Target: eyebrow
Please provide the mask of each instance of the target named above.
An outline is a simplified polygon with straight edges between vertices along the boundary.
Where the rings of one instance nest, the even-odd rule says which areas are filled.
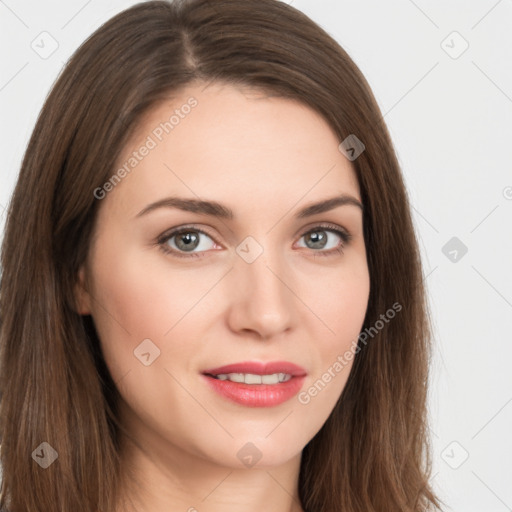
[[[175,208],[181,210],[210,216],[222,219],[232,220],[235,216],[232,210],[228,207],[215,201],[202,200],[189,198],[172,197],[168,197],[150,204],[138,213],[135,217],[140,217],[160,208]],[[296,217],[300,219],[326,212],[338,207],[348,205],[355,206],[364,211],[363,205],[359,200],[352,196],[346,194],[342,194],[337,196],[314,203],[308,205],[296,213]]]

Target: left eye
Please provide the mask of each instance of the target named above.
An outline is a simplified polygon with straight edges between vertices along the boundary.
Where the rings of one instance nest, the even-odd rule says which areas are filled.
[[[320,226],[303,234],[301,238],[306,238],[306,243],[309,242],[313,245],[308,247],[312,249],[338,249],[340,251],[343,246],[349,241],[350,235],[338,229],[332,228],[325,228]],[[328,243],[329,233],[335,235],[334,238],[338,238],[342,240],[341,244],[334,239],[334,246],[330,247],[326,247]],[[322,251],[324,253],[331,253],[331,250]]]
[[[200,242],[200,236],[203,235],[211,240],[211,237],[203,231],[197,229],[183,228],[182,229],[174,231],[161,240],[163,250],[174,253],[178,253],[177,256],[189,256],[187,255],[179,254],[180,251],[189,252],[199,247],[203,251],[213,248]],[[178,241],[173,244],[174,248],[170,243],[175,237]],[[194,253],[193,252],[191,256],[200,256]]]
[[[158,240],[158,244],[164,252],[180,257],[201,257],[203,253],[214,247],[215,243],[209,234],[199,229],[190,227],[183,227],[164,235]],[[313,249],[315,253],[324,256],[342,253],[342,248],[351,240],[352,236],[346,231],[340,228],[328,226],[318,226],[301,235],[301,239],[305,237],[306,248]],[[333,247],[327,247],[329,239],[329,234],[334,234],[334,238],[341,239],[341,243],[335,240]],[[202,235],[211,241],[210,245],[201,241]],[[198,248],[198,252],[191,252]]]

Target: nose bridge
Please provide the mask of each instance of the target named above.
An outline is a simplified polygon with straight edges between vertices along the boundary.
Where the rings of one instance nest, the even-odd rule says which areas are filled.
[[[251,237],[247,237],[237,248],[234,277],[238,289],[235,293],[239,310],[237,317],[242,323],[239,327],[258,331],[265,336],[284,330],[290,326],[293,318],[293,294],[287,286],[290,273],[286,271],[286,264],[280,252],[280,247],[270,248],[270,237],[266,236],[264,244]]]

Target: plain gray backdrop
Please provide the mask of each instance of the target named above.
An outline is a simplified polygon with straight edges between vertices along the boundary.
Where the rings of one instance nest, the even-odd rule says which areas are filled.
[[[435,332],[435,348],[429,397],[434,461],[434,487],[454,512],[502,512],[512,509],[512,375],[512,271],[512,1],[368,0],[287,0],[290,4],[304,12],[334,37],[356,62],[370,83],[392,135],[413,206],[414,220],[420,242]],[[3,234],[4,214],[20,168],[21,160],[42,104],[65,62],[84,39],[109,18],[137,2],[124,0],[51,0],[0,0],[0,107],[1,111],[0,238]]]

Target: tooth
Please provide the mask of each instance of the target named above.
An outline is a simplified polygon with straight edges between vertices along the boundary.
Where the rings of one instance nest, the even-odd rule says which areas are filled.
[[[244,380],[246,384],[261,384],[262,382],[262,377],[261,375],[249,374],[245,374],[245,378]]]
[[[233,382],[249,384],[253,385],[262,384],[277,384],[282,382],[286,382],[291,379],[291,375],[283,373],[279,373],[263,375],[250,374],[236,373],[232,373],[228,374],[219,374],[215,377],[220,380],[229,380]]]
[[[244,374],[240,373],[229,373],[228,376],[229,380],[234,381],[232,382],[242,383],[245,381]]]
[[[278,384],[279,382],[279,375],[275,374],[271,374],[273,375],[265,375],[261,376],[261,382],[264,384]]]

